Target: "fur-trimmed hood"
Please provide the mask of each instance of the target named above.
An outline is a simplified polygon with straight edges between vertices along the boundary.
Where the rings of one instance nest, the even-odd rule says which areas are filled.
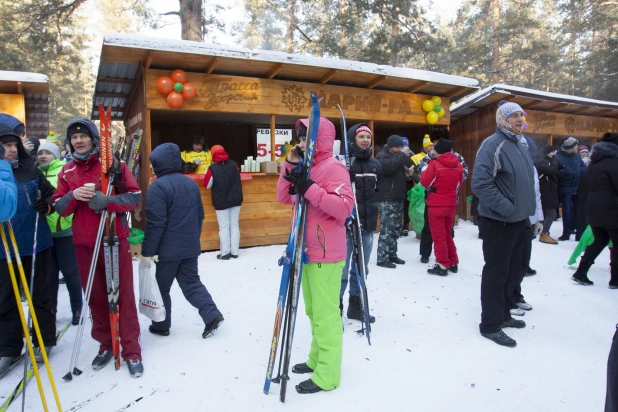
[[[594,163],[606,158],[618,158],[618,145],[611,143],[602,141],[593,146],[592,151],[590,155],[591,163]]]

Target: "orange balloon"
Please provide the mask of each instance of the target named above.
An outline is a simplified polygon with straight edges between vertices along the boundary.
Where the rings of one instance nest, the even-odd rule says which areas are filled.
[[[183,103],[184,99],[181,93],[174,92],[170,92],[167,97],[167,101],[168,105],[172,108],[179,108]]]
[[[173,87],[174,83],[169,77],[160,77],[156,82],[156,87],[158,91],[164,94],[167,94],[173,91]]]
[[[183,84],[187,82],[187,76],[185,72],[182,70],[178,69],[173,71],[170,77],[175,82],[179,82]]]
[[[182,86],[184,86],[182,93],[182,95],[185,99],[190,100],[196,97],[197,93],[195,86],[190,83],[186,83]]]

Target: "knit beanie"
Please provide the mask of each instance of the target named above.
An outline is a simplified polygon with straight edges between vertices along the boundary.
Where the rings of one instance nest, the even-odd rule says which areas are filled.
[[[409,141],[407,137],[402,137],[403,145],[404,146],[409,146]]]
[[[57,145],[46,141],[42,143],[41,143],[38,149],[37,154],[41,152],[42,150],[46,150],[54,155],[56,159],[60,159],[61,157],[60,151]]]
[[[564,142],[562,145],[562,147],[566,150],[572,149],[573,147],[577,146],[579,142],[578,141],[576,138],[572,137],[568,137]]]
[[[60,145],[60,140],[58,136],[52,131],[50,131],[48,135],[45,139],[47,142],[52,143],[58,145]]]
[[[427,148],[429,146],[433,145],[433,142],[431,140],[429,135],[427,134],[426,134],[423,139],[423,149]]]
[[[585,153],[589,152],[589,150],[587,146],[585,145],[580,145],[578,148],[578,149],[580,153],[587,152]]]
[[[211,149],[210,148],[211,155],[213,155],[218,151],[224,150],[224,148],[220,145],[213,145]]]
[[[451,151],[453,146],[453,142],[452,140],[444,139],[440,139],[434,144],[434,149],[438,154],[442,154],[447,153]]]
[[[607,132],[602,136],[601,141],[612,143],[618,145],[618,133],[611,133]]]
[[[82,133],[88,136],[92,139],[94,140],[92,135],[88,127],[84,124],[80,122],[76,122],[71,125],[70,126],[67,131],[67,137],[70,143],[70,140],[71,136],[77,133]]]
[[[403,140],[400,136],[396,135],[392,135],[388,138],[387,143],[387,147],[390,148],[401,146],[403,146]]]

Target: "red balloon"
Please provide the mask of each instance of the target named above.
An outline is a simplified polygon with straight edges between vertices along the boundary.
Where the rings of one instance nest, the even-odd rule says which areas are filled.
[[[179,82],[183,84],[187,82],[187,76],[185,72],[182,70],[178,69],[173,71],[171,75],[171,79],[175,82]]]
[[[167,101],[168,105],[172,108],[179,108],[183,103],[184,99],[181,93],[174,92],[170,92],[167,97]]]
[[[190,100],[197,96],[197,91],[195,87],[195,86],[190,83],[185,83],[183,86],[182,97],[183,95],[184,99]]]
[[[158,91],[164,94],[167,94],[173,91],[173,87],[174,83],[169,77],[160,77],[156,82],[156,87]]]

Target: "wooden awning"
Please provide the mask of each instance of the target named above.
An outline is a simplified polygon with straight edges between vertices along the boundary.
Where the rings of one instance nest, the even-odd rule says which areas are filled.
[[[47,137],[49,130],[49,89],[50,91],[49,79],[46,75],[35,73],[7,71],[0,71],[0,94],[20,94],[24,96],[26,121],[26,129],[27,135],[42,138]]]

